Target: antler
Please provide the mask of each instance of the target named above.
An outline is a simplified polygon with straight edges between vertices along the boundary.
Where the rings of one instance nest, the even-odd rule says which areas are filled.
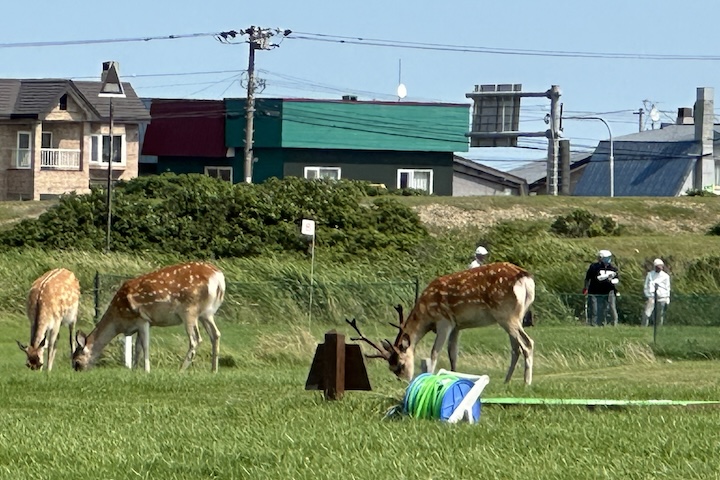
[[[401,304],[399,304],[393,307],[398,312],[399,320],[399,324],[395,324],[391,322],[389,322],[390,325],[396,328],[398,328],[398,330],[402,330],[402,326],[404,321],[403,308]]]
[[[379,347],[373,342],[363,335],[360,331],[357,325],[355,317],[352,321],[346,319],[346,322],[361,336],[358,338],[351,338],[352,341],[363,341],[367,343],[381,353],[378,355],[364,355],[368,358],[382,358],[387,360],[389,357],[388,351]]]

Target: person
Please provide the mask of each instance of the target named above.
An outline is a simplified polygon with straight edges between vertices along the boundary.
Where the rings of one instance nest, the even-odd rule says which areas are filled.
[[[617,318],[616,299],[617,293],[616,286],[619,282],[619,276],[618,269],[612,263],[612,253],[607,250],[600,250],[597,255],[597,261],[592,263],[589,267],[586,273],[583,292],[590,306],[591,316],[587,322],[592,326],[604,326],[606,317],[609,311],[613,326],[617,325],[618,317]]]
[[[480,266],[484,264],[487,256],[488,252],[486,248],[482,246],[478,246],[475,252],[475,258],[470,264],[468,268],[475,268]]]
[[[646,298],[646,302],[643,314],[641,326],[646,326],[650,325],[650,319],[654,311],[657,309],[656,313],[658,325],[662,325],[667,307],[670,302],[670,277],[664,270],[664,263],[662,259],[656,258],[653,263],[654,269],[648,272],[645,279],[644,288],[644,295]],[[657,295],[657,304],[656,301],[656,293]]]

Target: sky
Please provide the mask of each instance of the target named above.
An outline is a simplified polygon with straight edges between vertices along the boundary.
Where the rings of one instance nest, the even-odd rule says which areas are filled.
[[[638,110],[645,110],[646,129],[654,128],[648,114],[653,104],[660,113],[660,122],[673,123],[679,107],[693,107],[697,87],[715,87],[720,80],[720,48],[714,38],[720,7],[718,0],[683,2],[664,0],[606,0],[602,2],[515,0],[487,2],[480,0],[448,0],[444,2],[421,0],[280,0],[261,2],[218,0],[127,0],[120,2],[36,0],[32,2],[5,2],[0,20],[0,78],[44,78],[99,79],[103,61],[118,61],[121,80],[130,82],[140,97],[212,99],[247,96],[244,84],[248,62],[246,36],[222,44],[213,34],[255,26],[292,31],[289,36],[275,35],[276,48],[256,52],[256,72],[265,85],[259,97],[308,98],[339,98],[345,94],[357,95],[359,100],[397,101],[397,86],[402,81],[408,92],[402,101],[472,103],[465,95],[479,84],[520,83],[526,92],[544,92],[554,85],[560,86],[564,116],[599,116],[607,121],[614,138],[640,130]],[[520,138],[520,148],[473,148],[464,156],[504,170],[546,157],[547,142],[544,138]],[[587,151],[609,137],[608,128],[598,120],[563,120],[563,138],[570,140],[572,151]],[[550,101],[543,98],[522,99],[520,131],[546,131],[545,116],[550,111]]]

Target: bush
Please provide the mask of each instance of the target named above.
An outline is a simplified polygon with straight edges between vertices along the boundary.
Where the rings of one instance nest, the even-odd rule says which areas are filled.
[[[578,238],[621,235],[621,227],[611,217],[595,215],[583,209],[576,209],[568,215],[557,217],[550,227],[550,231],[555,234],[563,237],[572,238]]]
[[[377,198],[369,207],[360,203],[366,196],[366,183],[350,181],[308,180],[297,178],[271,179],[262,184],[231,184],[203,175],[162,174],[158,176],[139,177],[128,182],[120,182],[114,189],[112,220],[112,250],[120,252],[162,251],[197,258],[257,256],[266,253],[287,251],[299,253],[308,253],[308,242],[299,233],[302,219],[313,219],[316,223],[316,244],[337,254],[356,254],[382,250],[410,252],[427,234],[418,217],[411,209],[388,197]],[[105,192],[95,187],[89,195],[64,195],[57,205],[36,219],[23,221],[12,229],[0,234],[0,244],[9,247],[27,247],[55,249],[104,250],[107,220]]]

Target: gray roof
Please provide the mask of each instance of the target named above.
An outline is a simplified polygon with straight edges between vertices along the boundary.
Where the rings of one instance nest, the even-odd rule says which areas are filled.
[[[130,83],[122,82],[126,94],[126,98],[113,98],[114,118],[119,121],[125,121],[130,122],[135,121],[139,122],[150,121],[151,117],[149,111],[135,92]],[[103,118],[109,117],[109,99],[98,97],[101,87],[101,82],[78,81],[73,81],[85,98],[89,100]]]
[[[38,117],[52,110],[58,103],[62,96],[69,93],[78,98],[82,106],[98,120],[102,120],[109,117],[109,102],[107,98],[99,98],[98,94],[101,87],[101,82],[83,82],[64,79],[0,79],[0,118],[27,117]],[[123,83],[125,90],[126,98],[113,98],[114,117],[118,122],[150,122],[149,112],[145,107],[129,83]]]
[[[528,184],[532,184],[547,177],[547,172],[548,166],[547,159],[542,159],[540,160],[536,160],[510,170],[509,173],[526,180]],[[593,154],[590,152],[576,152],[571,153],[570,160],[571,169],[577,163],[585,160]]]
[[[526,183],[524,179],[508,172],[501,171],[478,162],[456,155],[454,155],[454,169],[459,170],[463,168],[472,170],[491,178],[499,183],[516,186],[521,186]]]
[[[614,141],[614,196],[674,196],[678,195],[694,164],[699,153],[698,143],[693,140],[687,141],[645,141],[645,135],[642,141]],[[602,141],[599,145],[585,169],[575,188],[573,195],[582,196],[609,196],[610,187],[609,178],[609,141]],[[690,127],[694,130],[694,126],[682,125],[681,127]]]

